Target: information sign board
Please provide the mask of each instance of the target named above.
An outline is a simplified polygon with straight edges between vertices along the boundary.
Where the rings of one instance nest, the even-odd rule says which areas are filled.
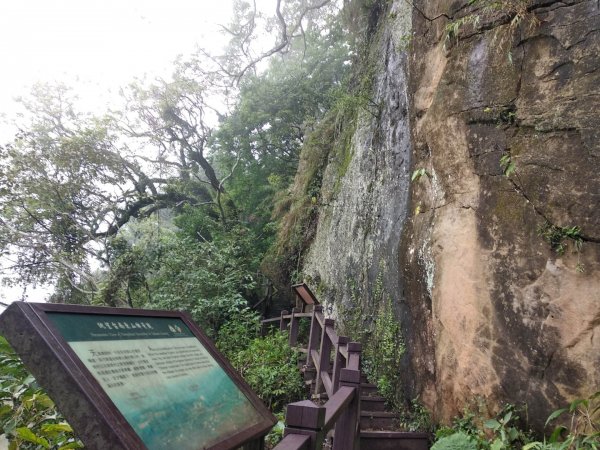
[[[0,330],[23,359],[27,366],[49,392],[88,448],[116,448],[113,444],[107,447],[107,439],[112,442],[120,441],[121,448],[157,450],[177,448],[183,450],[216,449],[232,449],[263,434],[275,423],[275,419],[193,322],[186,313],[173,312],[24,303],[16,302],[0,316]],[[89,423],[78,427],[81,417],[97,417],[98,428],[89,430]],[[76,392],[65,393],[60,383],[77,384]],[[51,358],[52,364],[39,362],[44,358]],[[32,348],[32,340],[37,342],[37,350]]]

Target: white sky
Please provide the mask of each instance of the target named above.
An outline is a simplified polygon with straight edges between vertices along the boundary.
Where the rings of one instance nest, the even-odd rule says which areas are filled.
[[[36,81],[50,81],[59,80],[75,86],[85,104],[104,103],[107,94],[132,81],[135,76],[152,75],[168,75],[170,64],[178,54],[189,54],[197,44],[207,48],[220,46],[217,24],[228,24],[231,13],[231,0],[58,0],[2,0],[0,4],[0,59],[2,66],[0,73],[0,112],[12,114],[11,97],[28,93],[27,87]]]
[[[9,118],[16,112],[15,96],[27,95],[32,84],[38,81],[62,81],[74,87],[85,109],[103,111],[103,105],[118,93],[118,89],[132,81],[134,77],[168,75],[173,61],[178,54],[188,54],[198,45],[216,50],[223,45],[224,39],[218,31],[218,24],[228,24],[231,14],[231,0],[0,0],[0,115]],[[0,285],[0,301],[8,302],[21,298],[22,289],[10,289]],[[48,291],[28,288],[28,300],[41,302]],[[0,130],[0,136],[6,136],[8,129]]]

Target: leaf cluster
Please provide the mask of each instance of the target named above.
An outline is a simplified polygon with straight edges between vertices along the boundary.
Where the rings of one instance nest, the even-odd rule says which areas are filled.
[[[71,428],[57,410],[53,402],[48,396],[38,385],[34,378],[30,375],[4,338],[0,336],[0,434],[4,434],[9,442],[8,450],[45,449],[62,450],[83,448],[82,443],[75,437]]]

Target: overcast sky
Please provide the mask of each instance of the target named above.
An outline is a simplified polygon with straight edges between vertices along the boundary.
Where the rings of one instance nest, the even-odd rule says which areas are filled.
[[[134,77],[168,75],[173,61],[178,54],[190,54],[196,45],[217,50],[223,45],[224,39],[218,31],[218,24],[228,24],[231,14],[231,0],[0,0],[0,114],[9,118],[16,112],[13,97],[27,94],[31,85],[38,81],[62,81],[74,87],[86,108],[102,110],[105,103],[118,92],[118,88],[131,82]],[[0,285],[0,301],[12,301],[21,297],[22,289],[10,289]],[[39,301],[47,295],[47,291],[28,288],[28,298],[32,301]],[[9,129],[0,130],[0,136],[6,136]]]
[[[117,92],[119,87],[129,83],[135,76],[168,74],[170,64],[178,54],[190,53],[197,43],[206,48],[223,46],[216,24],[228,24],[231,13],[231,0],[7,0],[0,2],[0,58],[2,69],[0,73],[0,112],[11,114],[11,98],[28,92],[27,86],[37,81],[60,80],[77,87],[78,94],[85,102],[102,103],[109,91]]]

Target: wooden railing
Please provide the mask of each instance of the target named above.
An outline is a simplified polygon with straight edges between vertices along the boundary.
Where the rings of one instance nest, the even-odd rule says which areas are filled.
[[[263,321],[263,327],[274,325],[279,321],[279,329],[289,331],[289,344],[295,348],[298,344],[299,325],[301,319],[311,317],[311,323],[305,362],[303,369],[305,380],[312,381],[312,397],[318,399],[328,399],[324,405],[319,405],[308,399],[287,405],[284,439],[276,446],[274,450],[314,450],[321,449],[328,435],[333,430],[333,450],[359,450],[360,400],[360,384],[361,380],[360,361],[361,347],[360,343],[352,342],[346,337],[336,335],[334,320],[325,318],[322,310],[322,306],[315,304],[311,313],[304,312],[305,308],[301,306],[294,308],[291,313],[283,311],[280,317]]]

